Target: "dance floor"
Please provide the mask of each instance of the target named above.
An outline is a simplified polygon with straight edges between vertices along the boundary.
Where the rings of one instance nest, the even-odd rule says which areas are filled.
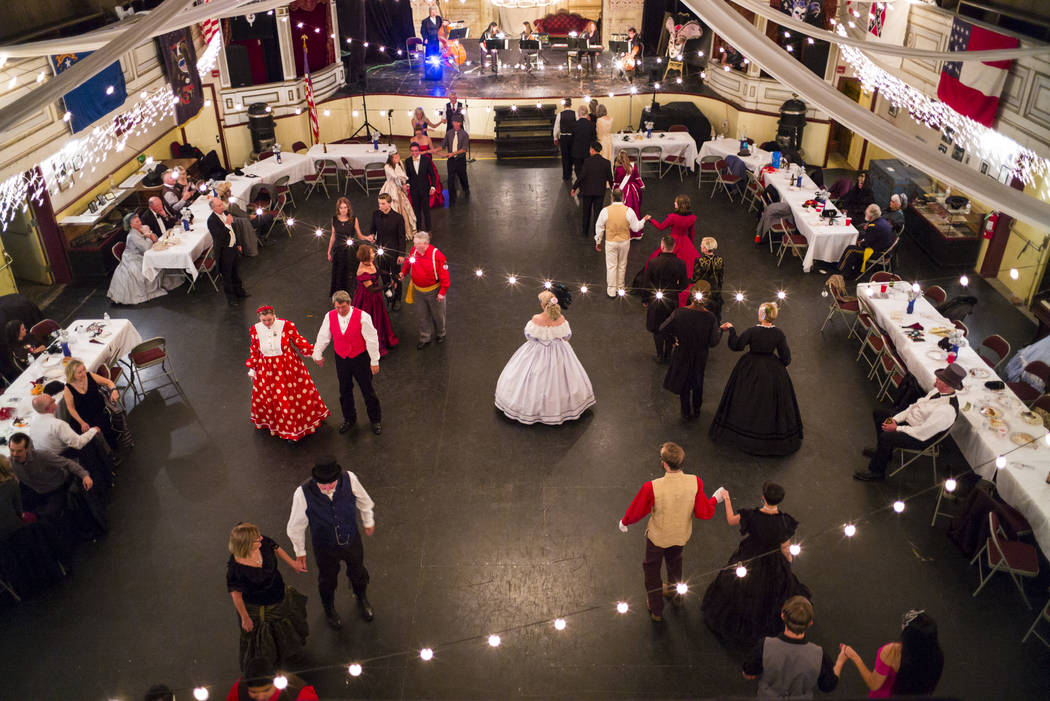
[[[807,432],[800,452],[787,458],[757,459],[710,442],[706,430],[737,355],[722,345],[711,352],[701,419],[683,424],[676,397],[660,388],[666,367],[657,365],[638,301],[603,296],[604,258],[579,232],[578,214],[554,162],[479,162],[468,166],[473,197],[434,214],[434,242],[449,256],[453,282],[448,298],[448,343],[416,351],[413,307],[393,314],[402,345],[385,358],[377,382],[385,431],[377,438],[361,423],[355,433],[338,436],[336,419],[296,446],[255,430],[248,420],[250,383],[244,365],[255,306],[271,303],[313,340],[327,303],[329,270],[324,247],[308,231],[329,221],[333,205],[318,195],[296,213],[308,225],[290,238],[281,233],[241,270],[252,298],[232,309],[207,284],[132,308],[110,307],[103,288],[68,288],[47,312],[60,321],[109,313],[131,319],[144,338],[166,335],[186,396],[154,392],[129,413],[137,445],[123,463],[110,505],[111,534],[78,549],[73,576],[60,585],[0,612],[0,659],[6,660],[2,696],[13,699],[136,699],[156,681],[181,689],[204,683],[221,699],[237,676],[238,623],[224,585],[227,535],[235,523],[250,519],[288,548],[284,531],[292,494],[319,454],[332,453],[357,474],[376,502],[376,532],[364,542],[375,622],[360,622],[344,579],[336,600],[346,626],[340,633],[326,627],[317,595],[315,567],[305,576],[283,569],[284,578],[307,595],[311,632],[304,657],[295,664],[326,699],[614,699],[754,696],[755,684],[741,678],[738,653],[724,647],[702,624],[698,599],[740,539],[722,516],[696,524],[684,558],[690,592],[682,609],[667,609],[663,626],[653,626],[645,611],[642,580],[643,526],[621,535],[615,525],[643,481],[659,476],[658,445],[673,439],[687,450],[687,470],[701,475],[709,492],[724,484],[738,507],[758,506],[762,481],[778,480],[788,491],[782,507],[801,522],[795,572],[813,590],[816,618],[811,637],[835,653],[840,642],[852,644],[870,664],[879,645],[896,637],[902,611],[923,607],[937,620],[947,661],[939,693],[969,699],[1044,699],[1050,676],[1043,645],[1019,642],[1032,619],[1007,576],[997,576],[975,600],[976,570],[946,537],[947,520],[929,528],[935,492],[910,501],[902,516],[886,511],[859,523],[856,537],[845,539],[839,526],[930,485],[927,466],[910,471],[903,483],[858,484],[849,475],[865,464],[859,450],[872,442],[873,385],[866,381],[841,324],[817,334],[827,308],[819,273],[805,274],[790,256],[779,269],[766,248],[752,244],[755,218],[673,176],[646,183],[644,209],[662,218],[679,191],[693,196],[699,218],[697,236],[714,235],[727,262],[727,286],[746,292],[745,304],[727,303],[725,317],[742,327],[755,322],[755,304],[787,291],[778,324],[786,331],[794,360],[790,367]],[[560,427],[522,426],[505,419],[491,404],[496,380],[537,306],[538,281],[507,285],[509,273],[592,285],[569,309],[573,346],[593,381],[598,405],[580,420]],[[1031,326],[975,274],[970,285],[981,301],[968,322],[973,338],[1000,331],[1016,348],[1030,340]],[[322,396],[337,409],[335,368],[310,366]],[[650,226],[631,252],[628,280],[658,242]],[[908,277],[932,276],[928,260],[909,247],[902,258]],[[847,666],[837,697],[867,694],[855,669]],[[350,199],[368,217],[375,201],[358,191]],[[1028,586],[1037,607],[1045,601],[1042,583]],[[959,472],[965,466],[951,453],[939,462]],[[359,678],[345,674],[350,661],[365,661]],[[424,645],[436,649],[432,662],[418,659]],[[498,650],[484,642],[492,632],[502,632]],[[565,631],[543,621],[566,615]],[[631,603],[626,616],[615,613],[619,599]]]

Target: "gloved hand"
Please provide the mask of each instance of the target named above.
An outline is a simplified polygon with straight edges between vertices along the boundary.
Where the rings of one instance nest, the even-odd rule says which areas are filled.
[[[628,527],[623,523],[622,519],[620,520],[619,520],[617,525],[618,525],[619,530],[623,533],[627,533],[628,531]]]

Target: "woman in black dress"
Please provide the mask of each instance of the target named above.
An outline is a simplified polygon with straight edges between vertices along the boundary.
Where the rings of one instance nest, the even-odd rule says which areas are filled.
[[[354,240],[371,240],[375,237],[363,237],[350,202],[346,197],[339,197],[336,204],[337,213],[332,219],[331,235],[328,248],[328,259],[332,265],[329,297],[337,291],[342,290],[352,294],[356,283],[357,260],[355,256],[356,250],[352,250]]]
[[[701,606],[706,625],[725,641],[734,644],[750,646],[765,636],[774,636],[780,633],[783,626],[779,616],[783,603],[792,596],[799,595],[810,598],[810,590],[798,580],[791,568],[790,541],[798,525],[796,520],[777,508],[785,494],[783,487],[770,481],[763,484],[763,505],[759,508],[749,508],[734,512],[728,491],[724,497],[727,524],[731,526],[739,525],[743,539],[729,559],[726,568],[720,572],[705,593]],[[739,576],[741,566],[747,569],[743,577]]]
[[[9,320],[5,326],[5,338],[7,347],[10,351],[13,365],[20,371],[25,370],[32,361],[34,355],[44,352],[46,347],[28,333],[23,322],[19,320]]]
[[[732,323],[723,323],[720,328],[729,330],[728,348],[737,352],[749,347],[749,352],[738,361],[727,383],[709,434],[713,440],[729,443],[752,455],[787,455],[799,449],[803,435],[802,421],[791,380],[785,367],[792,361],[784,332],[772,325],[777,316],[777,304],[766,302],[759,306],[759,325],[749,328],[738,336]]]
[[[63,393],[69,416],[68,422],[77,431],[82,434],[92,427],[98,427],[111,449],[116,449],[119,444],[119,435],[112,425],[106,409],[106,401],[99,388],[105,386],[113,403],[119,401],[119,393],[114,382],[108,379],[87,371],[83,362],[76,358],[70,358],[65,368],[66,384]]]
[[[232,529],[229,540],[230,556],[227,567],[227,587],[240,620],[240,664],[243,672],[248,661],[254,658],[264,658],[276,667],[301,652],[309,632],[306,616],[306,597],[292,587],[285,584],[278,568],[278,557],[299,573],[306,572],[306,567],[290,556],[271,539],[261,535],[259,529],[251,523],[240,523]]]

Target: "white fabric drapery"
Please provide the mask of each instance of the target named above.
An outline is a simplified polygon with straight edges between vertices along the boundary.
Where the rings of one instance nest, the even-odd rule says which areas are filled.
[[[1050,204],[1000,183],[941,154],[933,147],[922,143],[848,98],[796,60],[788,60],[782,50],[733,9],[722,3],[684,0],[684,4],[720,35],[774,77],[828,114],[838,122],[892,153],[906,154],[908,162],[936,178],[964,191],[990,208],[1007,213],[1038,228],[1043,228],[1050,219]]]

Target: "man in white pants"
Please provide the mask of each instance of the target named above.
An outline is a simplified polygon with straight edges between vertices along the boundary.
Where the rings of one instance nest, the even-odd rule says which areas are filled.
[[[616,298],[618,290],[624,288],[626,267],[630,245],[630,232],[640,231],[651,216],[647,214],[639,221],[632,209],[622,203],[622,191],[615,188],[612,192],[612,204],[602,209],[597,219],[595,229],[596,250],[601,252],[603,236],[606,243],[607,295],[611,298]]]

